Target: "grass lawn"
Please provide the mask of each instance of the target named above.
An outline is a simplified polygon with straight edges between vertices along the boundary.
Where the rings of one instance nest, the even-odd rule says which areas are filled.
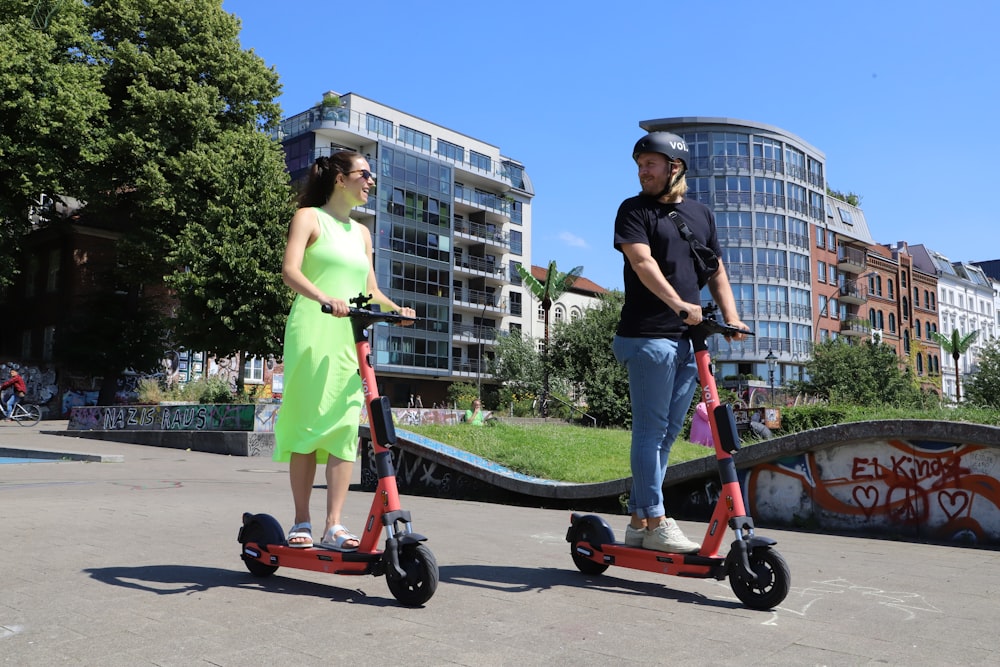
[[[462,424],[453,426],[440,425],[408,426],[404,429],[499,463],[521,473],[553,480],[583,483],[603,482],[630,476],[629,456],[631,432],[620,429],[600,429],[564,424],[511,424],[502,422],[479,427]],[[671,464],[711,455],[714,450],[679,439],[671,449]]]

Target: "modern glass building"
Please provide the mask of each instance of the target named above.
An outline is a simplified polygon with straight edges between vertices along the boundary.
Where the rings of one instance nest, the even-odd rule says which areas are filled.
[[[804,377],[803,363],[811,356],[813,342],[842,335],[867,337],[870,328],[859,319],[859,307],[866,302],[862,278],[867,272],[866,248],[873,242],[862,210],[827,194],[825,154],[801,139],[779,128],[755,122],[713,117],[676,117],[641,121],[639,126],[646,131],[668,131],[684,137],[692,154],[687,176],[690,197],[708,205],[715,213],[723,257],[742,318],[757,334],[742,343],[728,343],[718,338],[712,341],[717,373],[721,379],[772,378],[776,386]]]
[[[507,331],[524,329],[530,335],[532,310],[517,268],[520,264],[530,269],[531,200],[535,192],[521,162],[503,155],[498,147],[354,94],[339,95],[329,91],[321,103],[282,122],[281,138],[292,180],[301,180],[317,157],[351,149],[366,156],[378,181],[368,204],[355,210],[354,218],[368,225],[374,235],[376,271],[380,287],[398,304],[413,307],[424,320],[411,327],[375,326],[372,344],[382,392],[396,405],[405,405],[410,395],[419,395],[425,408],[444,401],[448,385],[457,381],[480,383],[489,379],[487,363],[498,336]]]

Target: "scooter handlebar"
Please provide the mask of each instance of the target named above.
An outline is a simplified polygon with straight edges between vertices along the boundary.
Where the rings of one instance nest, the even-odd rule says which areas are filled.
[[[396,311],[387,311],[389,312],[375,311],[364,308],[350,307],[348,316],[352,319],[362,318],[370,322],[374,322],[378,321],[391,323],[412,322],[419,321],[424,318],[416,317],[405,317]],[[329,303],[324,303],[321,307],[323,312],[327,314],[332,314],[332,308]]]
[[[730,337],[739,334],[750,336],[755,336],[755,332],[747,329],[741,329],[719,321],[713,317],[704,317],[700,323],[691,327],[700,329],[706,335],[720,334],[726,337]],[[686,310],[678,312],[682,320],[686,320],[689,314]]]

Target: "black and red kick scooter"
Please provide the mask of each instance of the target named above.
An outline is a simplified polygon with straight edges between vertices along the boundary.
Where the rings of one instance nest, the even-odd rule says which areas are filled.
[[[743,493],[732,456],[740,447],[735,419],[731,406],[720,404],[706,341],[708,336],[715,334],[730,336],[737,333],[754,334],[720,323],[715,317],[717,306],[709,303],[704,309],[705,316],[702,322],[689,330],[695,354],[698,373],[714,439],[721,489],[700,550],[697,554],[677,554],[631,547],[617,541],[610,526],[599,516],[573,513],[566,538],[570,543],[573,562],[583,574],[599,575],[612,565],[682,577],[725,579],[728,575],[733,592],[747,607],[764,610],[780,605],[790,590],[790,573],[785,560],[773,547],[775,540],[755,535],[753,519],[746,513]],[[733,531],[735,538],[725,556],[720,554],[727,525]]]
[[[288,546],[281,524],[271,515],[244,513],[238,540],[242,546],[241,557],[251,574],[265,578],[282,566],[345,575],[385,575],[391,594],[405,606],[421,606],[434,595],[439,579],[438,566],[432,553],[423,543],[426,537],[411,531],[411,514],[401,508],[390,447],[397,441],[388,398],[379,396],[368,337],[368,328],[377,322],[398,323],[411,320],[393,312],[378,312],[367,309],[372,297],[360,295],[349,302],[357,306],[350,309],[350,316],[368,413],[378,479],[375,494],[358,549],[351,551],[339,551],[316,546],[305,548]],[[376,548],[384,528],[386,535],[384,550]],[[324,303],[323,312],[331,312],[329,306]]]

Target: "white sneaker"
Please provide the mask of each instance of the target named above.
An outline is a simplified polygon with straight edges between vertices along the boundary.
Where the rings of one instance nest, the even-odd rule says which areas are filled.
[[[628,523],[625,533],[624,544],[630,547],[642,548],[645,536],[647,532],[645,528],[634,528]]]
[[[688,539],[683,533],[672,518],[666,518],[654,529],[645,531],[642,548],[673,553],[697,553],[700,549],[701,545]]]

